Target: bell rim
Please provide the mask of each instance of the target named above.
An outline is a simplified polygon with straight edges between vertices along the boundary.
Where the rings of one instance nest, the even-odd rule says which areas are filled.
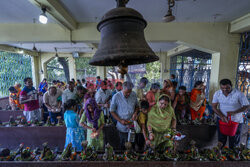
[[[133,57],[133,59],[129,59],[129,61],[126,61],[128,56],[132,56],[133,55],[131,52],[131,55],[126,55],[120,56],[119,54],[119,58],[118,58],[118,54],[112,54],[115,58],[108,57],[104,55],[100,57],[101,56],[96,56],[95,58],[95,54],[93,57],[89,62],[90,65],[97,66],[116,66],[120,64],[124,59],[125,61],[124,65],[129,65],[142,64],[154,62],[159,60],[159,57],[153,53],[151,54],[147,54],[146,57],[150,57],[149,58],[145,58],[145,53],[144,55],[143,53],[139,55],[138,53],[136,57]],[[103,59],[105,56],[105,64]],[[115,56],[113,55],[117,55],[117,56]],[[110,54],[109,55],[110,57]],[[108,62],[110,63],[107,63]]]

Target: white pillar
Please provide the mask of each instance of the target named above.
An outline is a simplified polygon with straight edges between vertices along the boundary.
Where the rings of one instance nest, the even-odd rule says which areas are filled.
[[[31,56],[31,62],[32,70],[33,86],[37,88],[38,88],[40,82],[40,78],[39,71],[40,71],[39,64],[39,56]]]
[[[69,71],[70,77],[70,81],[73,77],[76,81],[77,78],[76,77],[76,70],[75,59],[71,56],[69,57],[68,57]]]
[[[106,77],[106,67],[104,66],[97,66],[97,76],[100,76],[102,80],[103,79]]]

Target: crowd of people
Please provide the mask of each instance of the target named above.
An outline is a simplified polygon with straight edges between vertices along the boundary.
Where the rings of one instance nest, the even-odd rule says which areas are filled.
[[[138,125],[133,144],[137,149],[141,150],[146,146],[151,146],[165,148],[174,145],[164,136],[170,131],[176,131],[176,124],[181,122],[186,119],[190,119],[194,123],[201,121],[203,117],[206,107],[205,86],[201,80],[196,82],[191,92],[187,92],[185,85],[178,88],[173,76],[169,79],[164,80],[163,87],[158,83],[152,83],[149,91],[145,90],[149,80],[143,76],[136,87],[129,81],[114,83],[106,78],[103,80],[98,76],[95,83],[88,81],[84,79],[75,81],[74,78],[66,84],[64,82],[54,81],[50,87],[45,78],[40,84],[37,91],[33,86],[32,78],[24,78],[24,89],[20,89],[21,85],[17,84],[9,89],[10,93],[10,104],[13,110],[18,108],[22,109],[27,121],[44,120],[50,119],[52,123],[57,123],[57,117],[60,116],[64,119],[67,129],[65,147],[70,143],[78,150],[82,149],[81,142],[87,140],[89,145],[93,146],[97,149],[103,149],[104,145],[103,131],[102,130],[105,124],[114,124],[119,132],[120,149],[125,149],[125,143],[129,140],[131,129]],[[212,103],[213,110],[218,116],[217,120],[221,120],[227,122],[227,116],[230,115],[233,121],[238,122],[240,125],[235,136],[229,138],[229,146],[232,148],[239,144],[241,128],[241,124],[243,120],[242,113],[248,109],[249,103],[245,95],[236,89],[233,89],[231,81],[227,79],[223,79],[220,83],[220,89],[214,95]],[[218,141],[225,145],[228,137],[219,133],[219,137]]]

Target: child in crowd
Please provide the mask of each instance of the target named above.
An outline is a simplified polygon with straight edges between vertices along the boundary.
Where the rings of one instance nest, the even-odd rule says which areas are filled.
[[[84,129],[83,128],[79,126],[79,118],[76,112],[77,110],[77,104],[75,100],[71,99],[69,99],[64,105],[65,110],[66,110],[64,114],[64,118],[67,129],[66,135],[65,148],[66,148],[69,143],[72,143],[72,147],[77,149],[75,150],[77,151],[81,151],[82,149],[81,143],[85,140],[84,131]]]
[[[88,145],[94,146],[97,150],[103,149],[104,143],[103,133],[102,130],[104,126],[104,116],[103,112],[99,109],[97,104],[94,98],[90,98],[86,101],[85,106],[85,112],[83,113],[80,121],[81,125],[82,126],[87,129],[87,137]]]
[[[9,89],[10,94],[9,97],[9,103],[11,107],[11,110],[16,110],[18,108],[19,98],[17,93],[19,92],[13,87],[15,86],[11,86]]]
[[[186,87],[184,86],[180,86],[179,88],[179,92],[176,96],[173,106],[173,107],[175,110],[176,115],[177,119],[177,120],[179,123],[183,122],[187,111],[189,106],[189,98],[187,93],[186,92]]]
[[[141,133],[136,134],[136,142],[138,146],[138,147],[139,150],[143,150],[145,143],[146,140],[146,145],[149,145],[150,144],[150,140],[148,140],[147,127],[146,127],[148,116],[147,117],[149,110],[149,103],[146,101],[141,101],[140,106],[140,112],[138,118],[138,123],[141,129]]]

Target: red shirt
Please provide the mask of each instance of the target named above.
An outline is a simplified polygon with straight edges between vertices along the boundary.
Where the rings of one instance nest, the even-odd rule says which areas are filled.
[[[39,103],[38,96],[37,92],[33,86],[30,90],[29,88],[25,86],[21,92],[20,94],[20,98],[24,100],[30,99],[30,98],[32,95],[34,100],[30,100],[30,101],[24,103],[24,111],[32,111],[38,109],[39,109]]]

